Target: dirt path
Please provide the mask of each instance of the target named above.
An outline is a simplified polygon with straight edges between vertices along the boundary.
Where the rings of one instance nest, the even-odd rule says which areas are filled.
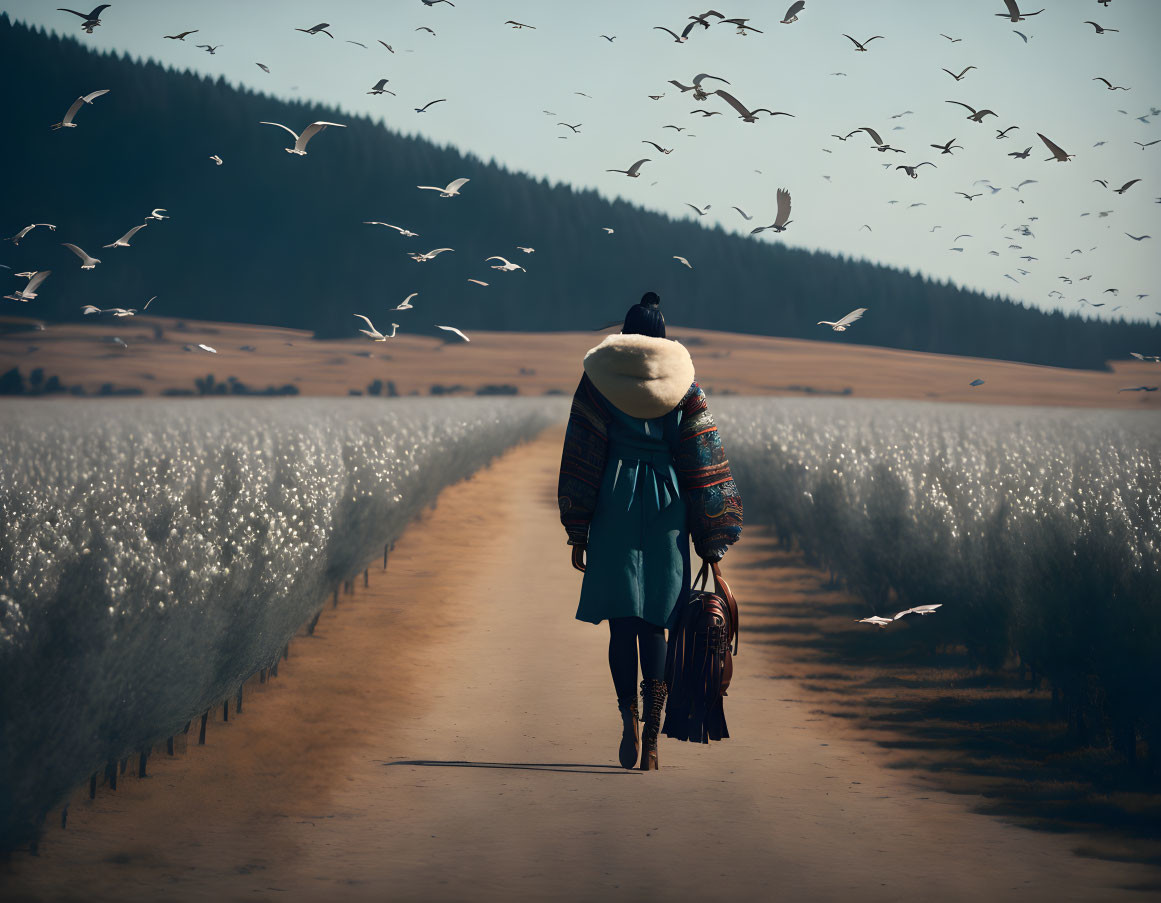
[[[74,798],[67,831],[49,830],[38,859],[19,854],[0,878],[0,898],[21,899],[160,900],[724,899],[849,900],[1144,900],[1146,893],[1118,889],[1152,879],[1144,868],[1072,856],[1076,839],[1033,832],[969,812],[969,801],[922,787],[907,773],[886,769],[874,747],[833,730],[804,703],[788,699],[774,648],[745,633],[727,711],[735,738],[709,748],[663,741],[659,773],[626,772],[614,766],[619,723],[605,662],[606,630],[572,620],[581,575],[571,570],[553,499],[562,433],[559,428],[507,455],[475,478],[450,488],[398,543],[388,569],[324,614],[314,637],[296,640],[277,680],[249,689],[244,713],[210,725],[207,746],[151,761],[152,776]],[[727,560],[746,616],[747,602],[795,588],[743,542]]]

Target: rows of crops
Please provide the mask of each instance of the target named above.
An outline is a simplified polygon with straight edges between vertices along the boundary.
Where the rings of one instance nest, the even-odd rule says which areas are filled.
[[[960,644],[982,668],[996,668],[1020,658],[1047,680],[1080,741],[1112,744],[1133,760],[1143,739],[1150,767],[1157,768],[1161,753],[1161,420],[1155,414],[1065,409],[1002,408],[877,401],[717,400],[714,406],[749,520],[771,523],[782,543],[798,545],[810,561],[826,568],[868,603],[867,613],[887,614],[912,605],[943,603],[936,616],[899,622],[889,629],[912,630],[929,644]]]
[[[364,567],[442,487],[472,473],[506,448],[534,434],[562,411],[548,401],[399,399],[391,403],[319,399],[276,401],[58,403],[40,406],[17,402],[0,405],[0,820],[0,849],[29,836],[40,816],[103,763],[145,749],[231,693],[251,675],[275,662],[290,636],[317,611],[332,588]]]

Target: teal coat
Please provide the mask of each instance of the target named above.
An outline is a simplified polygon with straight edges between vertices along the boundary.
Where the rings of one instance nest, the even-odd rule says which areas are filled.
[[[672,454],[682,415],[680,407],[666,416],[650,420],[634,418],[609,405],[607,457],[589,529],[585,571],[576,619],[596,623],[608,618],[639,617],[655,625],[669,626],[679,601],[683,600],[691,581],[687,505],[681,494]]]

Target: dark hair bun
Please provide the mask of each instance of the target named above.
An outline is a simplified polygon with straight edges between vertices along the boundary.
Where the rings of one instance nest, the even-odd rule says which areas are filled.
[[[659,307],[660,303],[660,297],[655,292],[649,291],[644,294],[641,299],[640,304],[652,307]]]

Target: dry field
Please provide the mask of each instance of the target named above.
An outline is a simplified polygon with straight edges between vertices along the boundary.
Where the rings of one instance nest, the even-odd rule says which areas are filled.
[[[291,384],[303,395],[338,396],[365,390],[376,380],[393,383],[398,394],[431,394],[433,385],[458,394],[473,394],[486,385],[515,387],[521,395],[541,395],[551,391],[571,394],[579,377],[583,353],[601,340],[601,333],[522,333],[470,332],[471,343],[403,334],[383,344],[357,338],[315,341],[307,331],[271,327],[140,317],[53,325],[39,331],[28,330],[34,321],[0,317],[0,373],[17,366],[25,377],[37,367],[67,386],[81,386],[92,395],[108,382],[118,389],[136,387],[149,396],[175,389],[195,391],[195,381],[211,373],[220,384],[232,377],[254,390]],[[775,395],[848,394],[854,397],[920,399],[961,402],[1161,409],[1161,392],[1118,392],[1122,387],[1161,384],[1161,365],[1130,359],[1126,348],[1126,360],[1112,362],[1112,372],[1093,372],[844,344],[673,328],[671,335],[689,346],[697,365],[699,382],[712,394]],[[218,354],[182,350],[186,344],[210,344]],[[123,348],[109,342],[116,335],[128,346]],[[968,386],[977,377],[986,380],[980,387]]]

